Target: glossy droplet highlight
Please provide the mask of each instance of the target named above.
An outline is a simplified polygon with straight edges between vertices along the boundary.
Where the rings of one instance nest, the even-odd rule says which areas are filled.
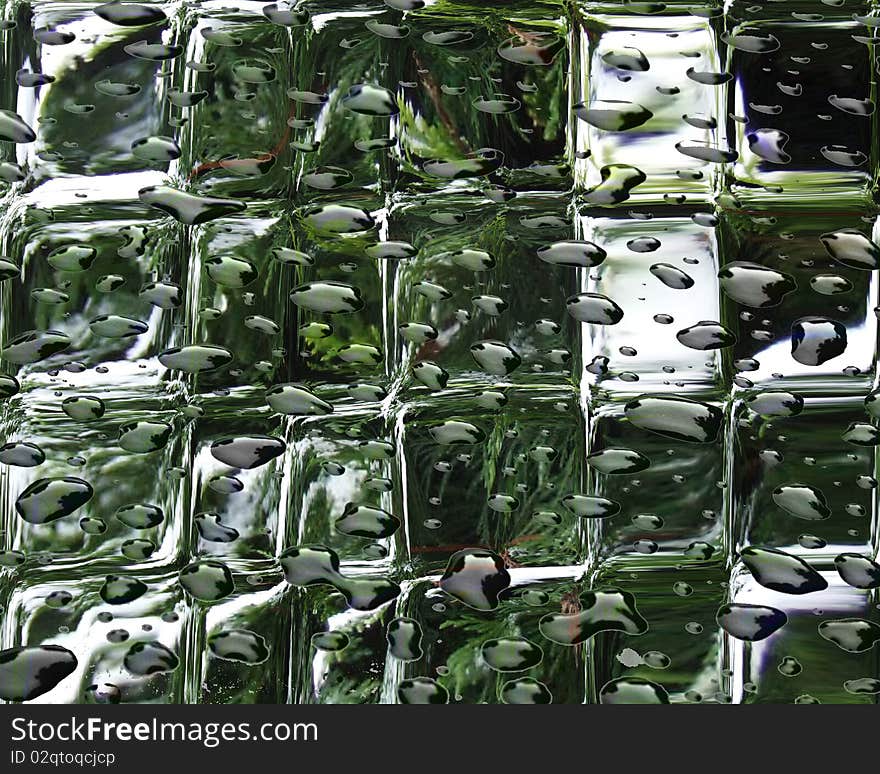
[[[439,582],[440,587],[447,593],[470,607],[480,610],[493,610],[499,605],[499,595],[510,585],[510,576],[500,556],[488,550],[480,549],[465,549],[454,553],[450,558],[445,571]]]
[[[768,606],[732,603],[722,606],[716,614],[716,620],[719,626],[730,635],[737,639],[750,642],[756,642],[767,638],[784,626],[788,620],[786,615],[783,611]]]
[[[637,609],[634,594],[615,588],[608,588],[582,593],[579,600],[580,611],[572,614],[558,613],[550,613],[539,620],[539,629],[542,635],[551,642],[568,646],[577,645],[604,631],[617,631],[632,635],[639,635],[648,631],[648,624]]]
[[[78,659],[70,650],[59,645],[45,645],[33,647],[17,647],[0,651],[0,698],[7,701],[29,701],[49,692],[75,671],[78,665]]]

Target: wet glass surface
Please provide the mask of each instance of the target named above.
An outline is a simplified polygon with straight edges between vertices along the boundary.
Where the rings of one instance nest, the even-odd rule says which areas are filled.
[[[60,703],[874,703],[880,693],[877,495],[877,223],[876,4],[859,0],[802,0],[756,3],[379,0],[372,2],[0,2],[0,700]]]

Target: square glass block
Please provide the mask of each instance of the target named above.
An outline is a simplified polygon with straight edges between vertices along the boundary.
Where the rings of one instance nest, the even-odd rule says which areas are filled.
[[[374,9],[352,2],[341,2],[310,9],[310,19],[288,29],[290,62],[285,61],[278,74],[286,90],[287,128],[283,143],[292,152],[288,172],[291,190],[298,202],[319,202],[329,197],[337,201],[366,192],[379,197],[393,190],[399,176],[398,119],[403,90],[400,71],[407,52],[407,38],[398,39],[389,27],[401,27],[401,15],[384,6]],[[376,25],[384,35],[371,31],[368,25]]]
[[[299,611],[294,599],[297,593],[271,573],[265,577],[253,573],[246,577],[247,586],[241,592],[209,607],[201,606],[188,611],[186,622],[187,642],[191,645],[190,660],[187,666],[186,700],[191,703],[206,704],[284,704],[290,700],[291,675],[290,660],[293,625],[292,616]]]
[[[610,298],[623,315],[610,324],[591,312],[586,320],[601,319],[602,324],[582,323],[583,360],[590,383],[614,393],[703,390],[725,384],[722,368],[723,349],[703,350],[681,343],[680,333],[704,322],[719,323],[721,315],[717,274],[719,259],[715,220],[710,213],[672,206],[634,210],[615,218],[589,207],[580,208],[577,223],[577,238],[594,243],[607,254],[599,265],[580,273],[580,292]]]
[[[387,626],[393,618],[394,605],[385,605],[373,611],[364,612],[347,608],[343,595],[327,586],[317,586],[304,589],[294,589],[291,608],[290,704],[360,704],[385,703],[381,698],[386,681]]]
[[[406,17],[407,38],[399,42],[392,62],[397,66],[399,111],[392,126],[398,136],[402,173],[396,189],[410,193],[428,193],[476,185],[479,178],[518,191],[565,191],[571,188],[571,171],[566,148],[569,58],[561,5],[554,2],[515,2],[480,9],[481,19],[477,24],[445,9],[430,7]],[[388,11],[367,24],[391,21]]]
[[[159,361],[169,369],[166,378],[187,380],[197,392],[241,388],[247,391],[265,386],[274,379],[284,380],[296,358],[296,311],[288,296],[299,280],[297,267],[285,264],[278,256],[290,254],[292,224],[283,202],[256,204],[240,217],[220,218],[190,229],[179,227],[181,242],[188,247],[188,260],[179,259],[182,276],[182,307],[175,313],[178,323],[174,350],[184,348],[183,352]],[[202,364],[195,351],[186,347],[208,347],[217,357]]]
[[[156,395],[163,391],[155,359],[175,338],[174,315],[150,303],[151,294],[143,289],[159,276],[174,284],[178,267],[174,229],[169,229],[138,202],[77,201],[72,194],[58,197],[64,201],[56,206],[41,208],[42,197],[37,193],[15,200],[0,227],[3,253],[21,272],[2,284],[2,347],[0,361],[21,381],[45,378],[44,372],[63,368],[79,381],[107,388],[124,385]]]
[[[183,19],[186,43],[182,54],[166,64],[159,88],[166,109],[168,130],[179,139],[180,157],[172,171],[178,184],[195,187],[199,192],[216,196],[247,197],[250,201],[283,198],[291,194],[291,166],[296,155],[290,144],[293,130],[287,121],[294,116],[294,107],[285,92],[293,86],[291,64],[294,48],[303,38],[305,30],[297,27],[291,36],[283,25],[273,24],[252,2],[239,9],[211,4],[188,7]]]
[[[124,603],[109,604],[105,601],[107,578],[102,573],[84,574],[73,580],[71,568],[34,565],[18,571],[18,583],[4,585],[3,603],[6,624],[0,644],[1,648],[60,646],[75,654],[77,662],[74,672],[51,690],[35,698],[35,703],[69,704],[86,703],[182,703],[186,678],[181,594],[176,576],[158,569],[119,576],[127,583],[135,582],[145,587],[138,598]],[[115,575],[114,569],[107,568],[107,575]]]
[[[814,567],[829,584],[822,592],[796,595],[770,590],[758,584],[749,572],[739,565],[734,571],[730,584],[730,603],[770,607],[785,614],[786,620],[783,626],[761,641],[749,642],[724,633],[725,674],[729,675],[729,692],[735,703],[784,703],[875,704],[877,688],[877,658],[875,644],[879,627],[876,593],[854,588],[844,583],[833,569],[819,565]]]
[[[736,401],[731,514],[732,542],[737,549],[751,545],[782,549],[800,556],[832,558],[845,551],[872,554],[876,549],[877,516],[876,511],[876,430],[861,398],[829,395],[811,397],[784,390],[755,390]],[[800,398],[804,405],[798,413],[789,413],[796,410]],[[780,406],[780,400],[792,407]]]
[[[281,543],[288,516],[287,503],[293,461],[290,455],[290,424],[280,414],[272,414],[260,396],[223,396],[208,394],[195,403],[202,414],[192,422],[191,434],[194,451],[191,476],[194,495],[191,514],[185,516],[194,522],[187,535],[199,556],[242,561],[246,566],[257,568],[271,565]]]
[[[408,586],[397,604],[397,615],[417,633],[416,638],[389,637],[389,643],[410,645],[409,649],[388,647],[383,702],[404,703],[418,683],[427,679],[439,684],[451,703],[537,703],[582,704],[586,693],[586,664],[583,646],[564,646],[546,639],[539,629],[540,620],[569,607],[577,586],[571,578],[554,571],[534,575],[513,569],[510,589],[503,593],[497,609],[489,612],[474,609],[447,594],[430,581],[417,581]]]
[[[752,188],[761,187],[795,202],[821,194],[824,200],[846,192],[867,192],[875,178],[877,118],[872,93],[871,29],[855,20],[860,3],[847,3],[845,7],[836,8],[813,2],[812,13],[800,13],[786,5],[753,20],[745,11],[738,19],[734,14],[727,38],[727,69],[735,78],[731,83],[736,145],[740,157],[732,167],[731,191],[748,198]]]
[[[157,77],[163,63],[131,55],[124,50],[135,43],[180,45],[180,31],[170,17],[146,28],[131,28],[113,24],[94,13],[98,3],[37,2],[17,3],[7,19],[15,22],[15,27],[3,33],[2,71],[6,74],[1,107],[18,114],[37,136],[31,144],[11,145],[4,142],[1,159],[19,164],[30,188],[69,176],[104,176],[170,169],[170,160],[159,161],[132,153],[132,146],[144,137],[164,135],[168,110],[156,97]]]
[[[726,433],[722,427],[711,442],[695,442],[660,434],[635,425],[629,417],[643,418],[645,409],[632,410],[637,403],[648,405],[654,398],[653,410],[658,417],[680,408],[706,410],[707,405],[720,414],[724,407],[720,402],[675,403],[664,396],[635,396],[632,401],[596,401],[591,405],[587,486],[583,493],[612,502],[607,517],[591,519],[591,555],[603,560],[613,557],[620,567],[667,567],[672,563],[681,566],[724,563],[725,558],[726,480],[729,461]],[[682,417],[680,422],[682,429],[692,420]]]
[[[627,597],[610,596],[605,599],[617,602],[617,616],[607,616],[619,626],[605,629],[592,636],[587,645],[592,668],[591,702],[612,703],[629,698],[630,702],[659,700],[675,704],[686,703],[729,703],[722,672],[722,642],[715,615],[725,596],[726,575],[721,568],[674,568],[668,565],[631,571],[626,562],[611,561],[602,567],[592,581],[592,588],[597,592],[624,592],[643,623],[639,626],[622,627],[627,618],[619,614],[626,606]]]
[[[426,699],[453,703],[776,702],[875,703],[879,691],[875,641],[880,638],[876,591],[847,585],[840,554],[878,557],[874,415],[877,321],[876,112],[871,80],[875,3],[862,0],[687,2],[517,0],[479,8],[429,4],[412,12],[349,0],[297,8],[249,1],[237,8],[213,1],[181,7],[151,2],[157,23],[131,28],[106,21],[93,2],[6,3],[0,40],[0,104],[34,131],[32,143],[0,142],[0,254],[16,267],[0,286],[0,369],[22,388],[0,402],[0,650],[56,644],[76,653],[75,670],[36,702],[394,703]],[[511,578],[492,611],[472,609],[439,585],[453,554],[467,548],[493,551]],[[769,590],[747,566],[749,546],[780,550],[811,563],[829,588],[801,596]],[[743,642],[718,623],[726,603],[773,606],[788,620],[763,641]],[[339,567],[339,585],[292,586],[289,549],[308,546]],[[333,408],[320,416],[286,415],[266,396],[274,385],[301,384]],[[578,320],[581,294],[603,294],[623,313],[613,325]],[[707,321],[736,342],[717,350],[685,346],[681,334]],[[139,198],[139,190],[158,185],[233,202],[186,202],[173,192]],[[345,597],[381,579],[383,591],[355,610]]]
[[[189,431],[174,411],[160,401],[143,401],[117,394],[100,397],[70,390],[73,403],[64,404],[68,390],[51,389],[63,385],[49,385],[16,395],[7,403],[3,426],[4,442],[0,472],[0,510],[5,550],[16,552],[33,564],[42,556],[50,557],[52,564],[72,574],[96,564],[119,572],[177,561],[184,557],[190,493],[186,473],[189,463]],[[103,409],[103,416],[93,416]]]
[[[412,258],[395,263],[393,316],[389,333],[395,379],[406,380],[408,397],[442,385],[467,387],[515,384],[568,385],[576,372],[578,325],[566,312],[566,299],[577,291],[577,268],[542,260],[554,243],[573,238],[567,198],[518,196],[505,206],[449,196],[402,203],[391,211],[388,223],[389,239],[408,240],[419,253]]]
[[[406,538],[402,483],[397,472],[401,453],[395,427],[376,410],[359,407],[350,407],[322,417],[297,417],[290,424],[288,435],[291,458],[289,474],[280,482],[288,516],[284,529],[284,548],[313,543],[323,545],[336,553],[344,567],[386,569],[397,559]]]
[[[207,91],[209,95],[192,110],[188,126],[191,134],[193,171],[208,187],[250,195],[291,196],[304,203],[328,196],[351,196],[365,190],[375,193],[390,190],[398,167],[388,149],[395,144],[391,116],[396,115],[394,49],[397,43],[374,34],[363,26],[377,14],[358,5],[343,2],[332,8],[290,10],[285,4],[260,5],[256,3],[241,11],[201,9],[194,18],[190,54],[198,64],[193,73],[181,74],[181,89]],[[225,127],[235,121],[247,129],[231,141]],[[369,87],[359,102],[346,99],[351,88]]]
[[[465,548],[484,548],[494,551],[511,566],[524,568],[576,566],[583,557],[583,528],[577,517],[563,506],[566,496],[582,490],[584,423],[574,391],[532,388],[503,391],[445,391],[443,395],[407,403],[398,413],[397,425],[402,436],[401,475],[406,494],[406,531],[410,564],[417,573],[441,571],[455,552]]]
[[[709,198],[719,170],[729,159],[726,105],[729,78],[723,72],[718,41],[708,20],[690,12],[684,5],[669,5],[664,13],[650,14],[649,4],[624,3],[620,5],[580,3],[581,14],[572,28],[573,94],[572,137],[576,155],[575,184],[594,205],[615,205],[627,200],[672,203]]]
[[[870,388],[875,372],[878,292],[876,272],[870,270],[880,249],[875,207],[855,201],[851,209],[817,207],[811,204],[782,208],[768,204],[720,211],[720,284],[725,325],[737,335],[737,343],[727,350],[741,387],[754,384],[796,385],[796,389],[863,392]]]
[[[375,228],[385,222],[377,212],[374,220],[368,201],[347,201],[343,204],[328,203],[321,206],[331,229],[333,219],[343,228],[350,223],[355,230],[349,234],[323,230],[323,215],[314,215],[315,209],[304,208],[292,216],[288,225],[289,233],[279,232],[272,262],[283,267],[280,275],[289,285],[282,297],[279,287],[267,284],[267,292],[278,294],[280,307],[286,310],[282,333],[285,344],[286,368],[291,378],[316,385],[340,387],[353,382],[374,384],[387,392],[392,365],[388,345],[390,316],[393,311],[392,287],[396,261],[376,258],[370,249],[379,241]],[[346,220],[349,215],[366,219],[359,222]]]

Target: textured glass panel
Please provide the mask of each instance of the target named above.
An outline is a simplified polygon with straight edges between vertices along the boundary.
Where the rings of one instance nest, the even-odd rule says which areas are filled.
[[[862,0],[743,2],[308,0],[298,3],[0,1],[0,701],[148,703],[874,703],[880,692],[878,665],[877,387],[878,233],[876,93],[878,5]]]

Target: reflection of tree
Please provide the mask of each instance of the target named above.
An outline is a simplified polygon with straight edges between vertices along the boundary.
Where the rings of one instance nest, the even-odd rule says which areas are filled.
[[[40,142],[46,151],[60,153],[60,161],[46,163],[46,169],[57,167],[58,171],[96,175],[143,168],[146,162],[131,156],[130,145],[136,139],[161,132],[163,106],[157,102],[153,79],[161,63],[136,58],[125,52],[124,47],[137,39],[154,43],[161,42],[162,25],[132,31],[123,38],[117,35],[101,37],[88,51],[88,57],[75,57],[70,68],[60,73],[54,83],[47,87],[41,106]],[[137,94],[121,98],[105,95],[96,90],[95,85],[101,79],[140,86]],[[40,67],[32,34],[18,34],[15,41],[27,41],[22,60],[28,59],[31,67]],[[68,105],[93,105],[95,109],[80,115],[74,114],[65,109]],[[64,144],[72,141],[77,144],[73,149]]]
[[[415,479],[408,487],[410,528],[414,537],[413,554],[432,568],[442,569],[450,553],[468,547],[485,547],[501,555],[509,565],[567,565],[576,562],[579,541],[577,520],[561,507],[561,498],[580,489],[580,473],[583,457],[579,433],[561,419],[559,424],[516,420],[520,396],[512,408],[503,410],[498,414],[475,415],[467,396],[458,398],[464,419],[490,431],[483,444],[443,447],[422,439],[422,427],[410,423],[406,448],[408,473]],[[518,505],[511,513],[496,513],[487,504],[491,494],[505,494],[516,498]],[[539,445],[552,447],[557,453],[550,462],[540,462],[530,457],[530,450]],[[552,410],[552,398],[545,398],[545,405],[533,398],[532,407],[539,406],[541,416]],[[557,513],[558,521],[536,521],[535,514],[542,511]],[[440,460],[454,463],[451,473],[439,473],[434,466]],[[424,522],[436,516],[443,524],[436,530],[425,529]],[[437,496],[442,501],[438,509],[429,505],[429,498]],[[455,410],[452,397],[443,400],[445,410]],[[470,455],[466,463],[455,458],[460,454]]]

